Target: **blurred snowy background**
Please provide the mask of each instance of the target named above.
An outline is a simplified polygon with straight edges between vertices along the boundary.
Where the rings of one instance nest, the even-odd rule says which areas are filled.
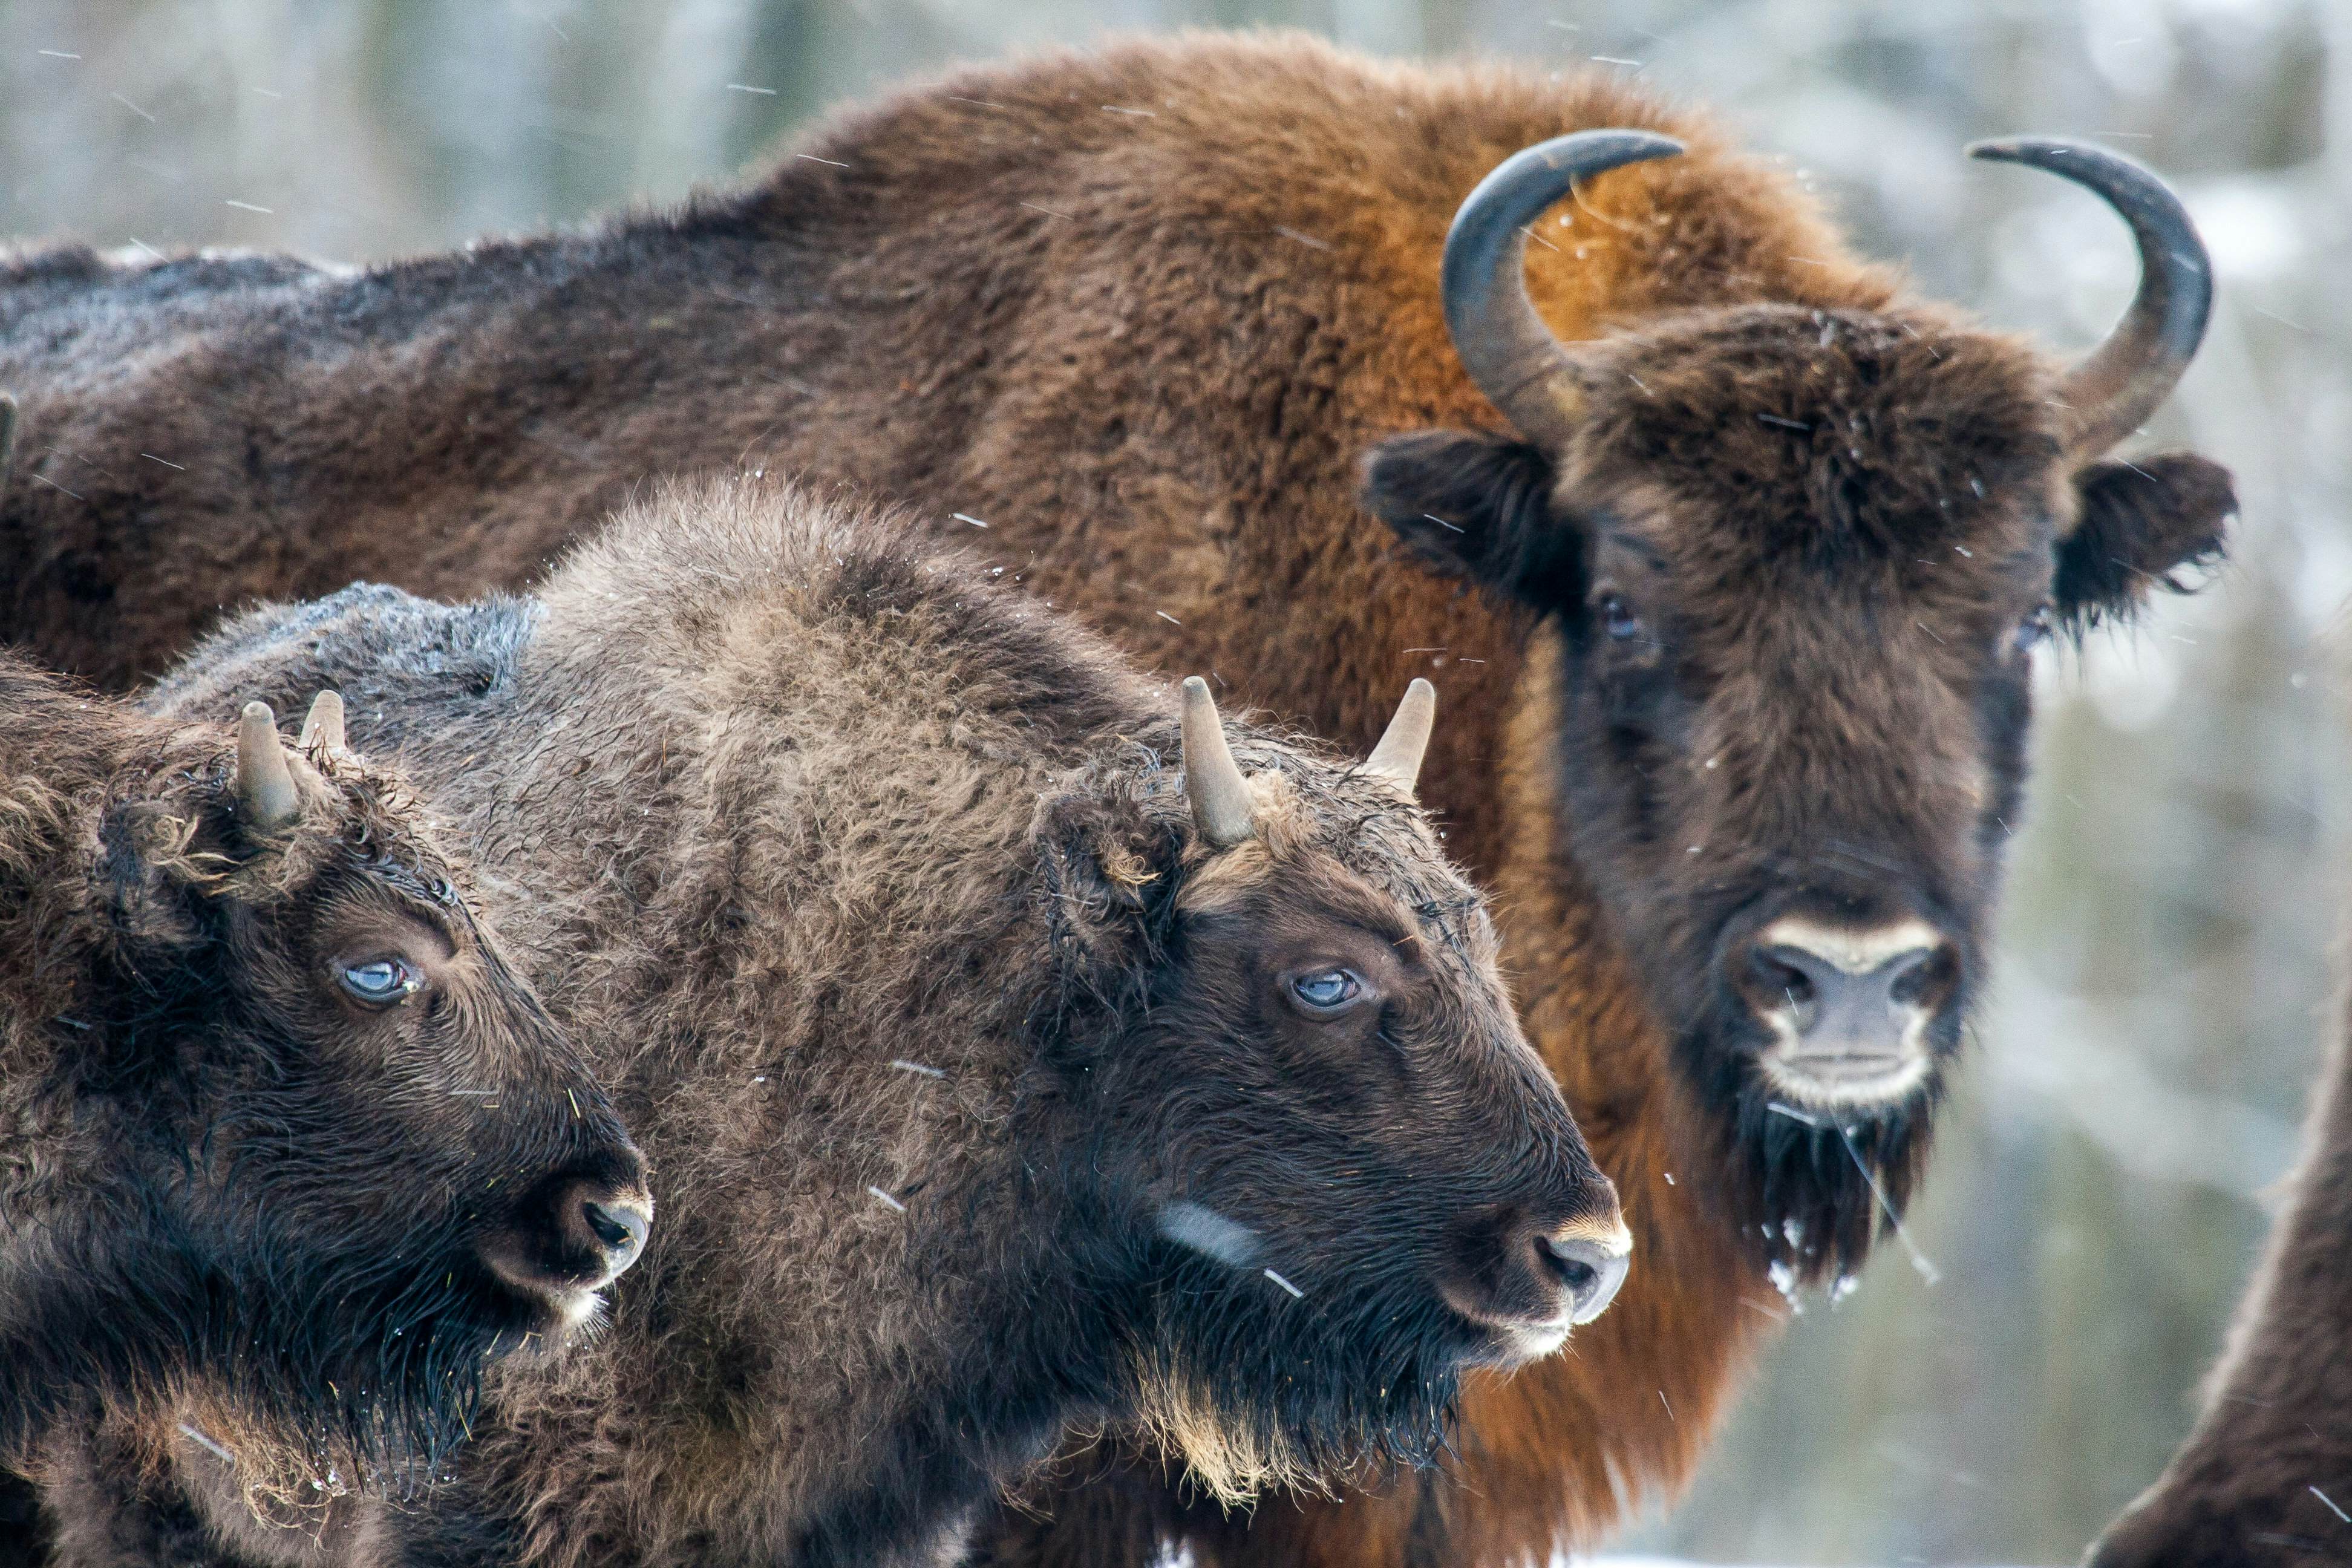
[[[1913,1231],[1941,1276],[1932,1286],[1891,1249],[1838,1310],[1810,1301],[1740,1408],[1685,1504],[1626,1543],[1719,1561],[2063,1563],[2157,1471],[2179,1436],[2291,1158],[2327,994],[2347,830],[2343,710],[2331,629],[2352,586],[2352,290],[2343,287],[2352,203],[2352,0],[0,0],[0,236],[75,235],[102,245],[272,247],[352,260],[430,249],[724,180],[809,114],[939,64],[1128,28],[1289,22],[1382,54],[1491,51],[1553,68],[1622,71],[1718,110],[1753,141],[1808,171],[1867,249],[1906,261],[1925,288],[2068,347],[2093,342],[2130,290],[2131,250],[2110,212],[2053,179],[1962,159],[1969,139],[2018,130],[2090,136],[2154,163],[2182,188],[2218,258],[2221,301],[2206,350],[2154,431],[2232,464],[2246,509],[2234,565],[2200,599],[2166,602],[2145,626],[2045,661],[2034,811],[2017,845],[1994,1002]]]

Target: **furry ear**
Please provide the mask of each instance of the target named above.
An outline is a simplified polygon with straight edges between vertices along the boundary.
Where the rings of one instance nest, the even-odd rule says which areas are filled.
[[[199,910],[202,884],[227,868],[226,861],[199,846],[217,837],[223,822],[206,822],[207,805],[194,789],[184,798],[121,800],[110,804],[100,819],[93,883],[104,906],[111,935],[123,953],[185,950],[203,942],[205,929]],[[209,812],[216,819],[224,815],[215,804]]]
[[[1155,828],[1136,802],[1086,790],[1051,793],[1041,800],[1032,826],[1040,852],[1040,891],[1055,960],[1066,994],[1074,988],[1106,1003],[1119,975],[1132,973],[1148,962],[1154,941],[1152,914],[1171,885],[1181,842],[1173,833]]]
[[[1359,499],[1437,573],[1464,575],[1498,594],[1546,610],[1582,599],[1583,542],[1579,527],[1559,515],[1551,501],[1556,472],[1543,450],[1524,441],[1479,431],[1425,430],[1387,439],[1370,449],[1362,462]]]
[[[2063,623],[2077,633],[2110,617],[2128,616],[2139,607],[2152,590],[2194,591],[2177,573],[2218,562],[2226,552],[2226,531],[2238,508],[2229,470],[2196,454],[2170,452],[2127,462],[2104,461],[2088,465],[2076,475],[2081,518],[2074,531],[2059,541],[2053,601]]]

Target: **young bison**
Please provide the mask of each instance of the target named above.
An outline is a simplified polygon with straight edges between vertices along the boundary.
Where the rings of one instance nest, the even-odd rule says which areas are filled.
[[[2191,1433],[2156,1483],[2113,1524],[2090,1555],[2091,1568],[2292,1568],[2352,1560],[2352,1001],[2347,1001],[2312,1113],[2305,1156],[2292,1183],[2290,1202],[2257,1271]]]
[[[2127,218],[2145,275],[2120,330],[2076,363],[1981,327],[1855,257],[1786,174],[1615,78],[1370,63],[1297,37],[1192,37],[972,70],[834,121],[750,189],[585,231],[343,274],[278,258],[105,260],[82,248],[30,253],[0,278],[0,383],[26,397],[16,478],[0,502],[0,616],[49,653],[116,679],[161,668],[224,602],[336,587],[359,572],[435,594],[520,581],[650,472],[753,462],[855,480],[920,507],[1160,667],[1212,668],[1287,721],[1362,744],[1386,715],[1369,697],[1443,659],[1459,726],[1421,792],[1449,821],[1449,846],[1496,889],[1527,1026],[1624,1192],[1645,1268],[1576,1353],[1468,1391],[1457,1467],[1413,1475],[1382,1498],[1265,1508],[1246,1521],[1182,1505],[1145,1470],[1115,1497],[1068,1500],[1063,1541],[1013,1515],[1002,1555],[1142,1563],[1172,1533],[1205,1560],[1345,1567],[1543,1559],[1687,1477],[1768,1324],[1773,1270],[1817,1279],[1860,1268],[1886,1203],[1907,1202],[1982,971],[2001,863],[2022,805],[2032,650],[2052,633],[2128,613],[2222,545],[2229,477],[2193,454],[2110,455],[2162,398],[2197,345],[2210,292],[2205,254],[2178,202],[2147,171],[2094,147],[2027,141],[1985,149],[2073,179]]]
[[[466,868],[437,847],[396,782],[343,750],[336,697],[320,696],[297,758],[285,754],[268,707],[255,702],[229,727],[162,721],[89,694],[0,652],[0,1450],[25,1460],[42,1441],[100,1418],[130,1430],[172,1431],[236,1458],[239,1489],[441,1460],[471,1415],[488,1359],[569,1333],[635,1258],[648,1218],[641,1161],[592,1078],[468,909]],[[127,1551],[68,1489],[55,1516],[68,1557]]]
[[[537,596],[447,607],[372,588],[241,617],[160,689],[154,705],[182,719],[219,711],[234,692],[341,684],[358,728],[525,893],[501,907],[558,1014],[576,1021],[662,1174],[663,1229],[615,1301],[614,1330],[556,1375],[504,1378],[430,1506],[383,1514],[358,1562],[564,1564],[936,1563],[983,1500],[1076,1424],[1142,1426],[1223,1498],[1435,1455],[1460,1373],[1545,1355],[1613,1295],[1631,1246],[1612,1193],[1514,1019],[1486,912],[1411,798],[1433,707],[1418,684],[1368,762],[1348,767],[1279,734],[1220,723],[1206,684],[1186,682],[1181,714],[1097,641],[964,561],[916,554],[903,531],[757,487],[670,495],[574,557]]]

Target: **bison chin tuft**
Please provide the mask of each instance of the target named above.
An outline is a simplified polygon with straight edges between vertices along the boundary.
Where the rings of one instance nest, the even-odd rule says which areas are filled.
[[[59,1248],[14,1294],[21,1309],[0,1331],[0,1353],[54,1362],[53,1387],[71,1387],[100,1403],[136,1409],[159,1394],[206,1412],[203,1439],[235,1453],[240,1480],[255,1496],[309,1503],[355,1480],[402,1497],[425,1484],[470,1428],[489,1363],[535,1343],[546,1309],[520,1300],[472,1264],[462,1229],[453,1221],[438,1247],[410,1230],[406,1257],[447,1258],[447,1266],[388,1268],[382,1255],[321,1252],[265,1226],[226,1235],[152,1215],[131,1240],[94,1237]],[[0,1426],[38,1430],[44,1411],[0,1410]]]
[[[1425,1289],[1370,1280],[1296,1297],[1256,1269],[1232,1270],[1202,1258],[1180,1262],[1146,1298],[1128,1363],[1140,1426],[1169,1453],[1181,1456],[1192,1479],[1228,1508],[1244,1504],[1267,1488],[1327,1492],[1405,1468],[1428,1466],[1450,1451],[1460,1368],[1478,1352],[1467,1329]]]
[[[1934,1113],[1942,1093],[1941,1071],[1931,1071],[1909,1098],[1861,1111],[1792,1103],[1753,1077],[1733,1090],[1735,1109],[1726,1120],[1726,1162],[1732,1178],[1744,1191],[1739,1212],[1757,1217],[1748,1237],[1764,1250],[1774,1281],[1789,1293],[1801,1285],[1841,1282],[1857,1275],[1875,1242],[1896,1230],[1927,1158]],[[1932,1266],[1915,1255],[1915,1264],[1932,1275]]]

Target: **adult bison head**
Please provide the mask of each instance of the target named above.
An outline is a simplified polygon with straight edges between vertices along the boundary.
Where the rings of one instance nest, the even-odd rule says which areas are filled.
[[[1757,303],[1652,315],[1597,341],[1562,344],[1532,309],[1522,275],[1526,226],[1580,180],[1681,148],[1651,133],[1600,130],[1559,138],[1508,159],[1465,203],[1448,239],[1443,280],[1449,326],[1466,368],[1519,435],[1425,430],[1384,442],[1366,464],[1367,502],[1417,550],[1556,625],[1557,805],[1576,853],[1674,1042],[1680,1069],[1717,1119],[1786,1260],[1805,1274],[1852,1267],[1874,1229],[1871,1173],[1899,1205],[1924,1152],[1926,1122],[1982,971],[1989,909],[2021,802],[2032,658],[2054,631],[2079,633],[2220,553],[2233,500],[2227,472],[2192,454],[2106,459],[2173,385],[2200,340],[2211,298],[2206,256],[2179,201],[2146,170],[2095,148],[2033,140],[1979,145],[1976,155],[2036,164],[2090,187],[2128,219],[2143,258],[2138,296],[2108,342],[2071,369],[1929,304],[1835,309]]]

